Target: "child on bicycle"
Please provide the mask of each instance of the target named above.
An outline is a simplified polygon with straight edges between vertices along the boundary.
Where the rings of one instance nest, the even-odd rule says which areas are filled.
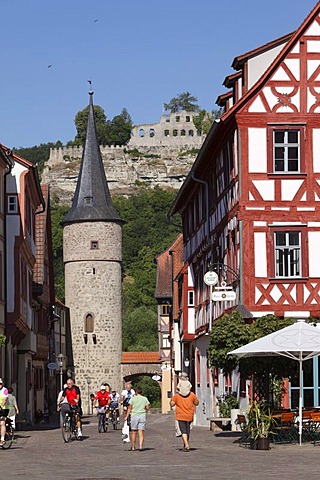
[[[109,414],[109,418],[111,421],[113,411],[116,411],[117,423],[119,423],[119,400],[120,396],[116,391],[114,388],[111,392],[111,396],[109,406],[110,411]]]

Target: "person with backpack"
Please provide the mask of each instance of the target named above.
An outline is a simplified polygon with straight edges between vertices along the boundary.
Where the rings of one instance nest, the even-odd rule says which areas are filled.
[[[136,390],[132,389],[132,386],[130,382],[126,382],[125,387],[125,388],[122,392],[120,398],[120,404],[122,404],[123,408],[123,413],[125,417],[126,415],[124,414],[126,414],[131,398],[135,395],[135,391]]]

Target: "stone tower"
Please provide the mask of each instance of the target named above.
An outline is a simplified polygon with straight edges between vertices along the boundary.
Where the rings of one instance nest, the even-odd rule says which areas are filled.
[[[102,161],[96,131],[93,102],[93,92],[89,91],[90,98],[86,138],[82,156],[82,161],[76,189],[71,209],[63,219],[63,245],[65,272],[65,290],[66,304],[70,310],[72,345],[76,384],[81,388],[84,414],[89,411],[90,393],[95,392],[104,381],[119,390],[121,383],[122,315],[121,276],[122,246],[122,221],[113,207]]]

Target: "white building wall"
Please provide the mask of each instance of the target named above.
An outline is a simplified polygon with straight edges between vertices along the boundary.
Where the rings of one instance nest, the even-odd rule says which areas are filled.
[[[6,191],[10,193],[21,193],[20,190],[20,178],[21,174],[27,170],[24,166],[16,162],[15,162],[14,166],[10,174],[10,175],[7,176],[6,181],[7,182],[6,187]]]
[[[319,173],[320,171],[320,129],[313,129],[313,167],[314,173]]]
[[[319,254],[320,236],[320,232],[309,232],[308,238],[309,260],[309,276],[312,277],[320,277],[320,267]]]
[[[263,173],[267,172],[267,137],[265,128],[248,128],[248,153],[249,169],[249,173]]]
[[[255,277],[267,277],[267,248],[266,250],[267,244],[266,233],[262,232],[254,232],[254,248],[255,270]]]
[[[6,231],[7,251],[7,256],[6,254],[7,262],[7,312],[14,312],[14,299],[15,293],[14,282],[15,274],[14,255],[15,237],[20,235],[20,219],[18,215],[9,215],[6,217],[7,233]]]

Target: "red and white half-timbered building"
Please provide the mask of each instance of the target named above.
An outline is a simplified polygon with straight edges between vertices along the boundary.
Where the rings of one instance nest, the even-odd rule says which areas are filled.
[[[195,337],[192,347],[194,354],[195,389],[200,398],[197,419],[198,424],[205,424],[214,411],[214,397],[228,391],[240,390],[238,375],[226,380],[217,372],[208,374],[207,352],[209,325],[226,310],[236,307],[254,318],[269,314],[285,317],[320,317],[320,40],[320,1],[297,31],[236,58],[232,66],[237,71],[225,79],[224,84],[229,90],[218,98],[217,104],[226,110],[219,122],[214,123],[186,180],[176,198],[171,213],[180,212],[183,218],[184,250],[184,261],[188,266],[194,287]],[[209,289],[203,282],[204,273],[209,270],[210,262],[223,264],[236,291],[236,301],[215,302],[210,306]],[[304,405],[320,405],[320,366],[315,358],[308,380],[304,386]],[[289,392],[289,402],[296,397],[293,386]]]

